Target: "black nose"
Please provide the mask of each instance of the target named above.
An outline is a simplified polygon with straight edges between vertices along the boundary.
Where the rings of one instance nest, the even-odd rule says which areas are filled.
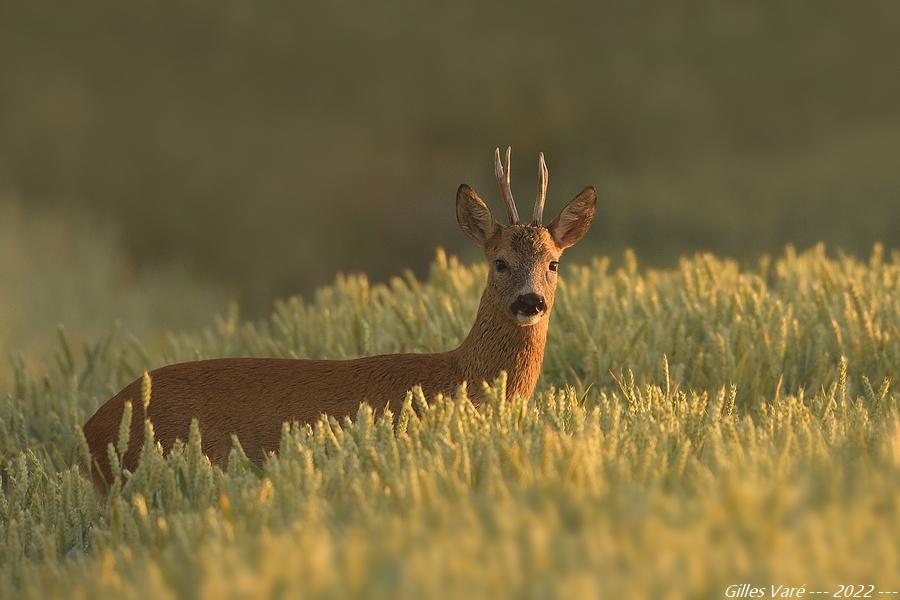
[[[528,293],[530,294],[519,295],[511,307],[512,313],[520,314],[528,316],[535,315],[546,310],[547,308],[544,297],[535,293]]]

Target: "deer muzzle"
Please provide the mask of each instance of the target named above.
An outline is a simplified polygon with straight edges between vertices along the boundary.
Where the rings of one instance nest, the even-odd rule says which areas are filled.
[[[535,293],[526,293],[518,296],[510,308],[519,324],[526,325],[532,325],[539,321],[547,309],[546,301],[543,296]]]

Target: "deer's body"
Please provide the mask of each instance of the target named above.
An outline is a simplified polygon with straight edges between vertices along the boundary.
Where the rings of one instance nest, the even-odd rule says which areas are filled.
[[[266,452],[277,450],[283,422],[313,423],[322,413],[338,418],[355,415],[362,401],[377,409],[387,406],[397,414],[408,390],[421,385],[426,397],[453,394],[462,382],[493,381],[501,371],[507,372],[507,394],[528,397],[533,391],[540,373],[547,333],[546,320],[544,326],[524,328],[491,318],[483,301],[473,330],[458,348],[447,352],[424,354],[389,354],[349,360],[321,360],[265,358],[223,358],[173,364],[151,371],[152,399],[148,412],[157,438],[167,452],[178,438],[186,441],[193,417],[199,420],[204,453],[215,463],[224,464],[231,449],[231,435],[236,433],[249,459],[261,464]],[[133,411],[129,449],[124,458],[123,467],[134,470],[143,438],[142,379],[132,382],[101,407],[83,428],[99,470],[108,479],[111,473],[105,445],[115,442],[126,399],[132,401]],[[471,386],[468,395],[477,404],[480,400],[480,388]]]
[[[225,358],[173,364],[151,371],[152,399],[146,416],[141,401],[141,379],[132,382],[97,410],[83,428],[99,476],[111,480],[107,446],[116,442],[125,402],[131,399],[133,410],[128,451],[124,457],[123,468],[134,470],[143,440],[143,418],[150,418],[157,439],[167,452],[178,439],[187,439],[192,419],[199,420],[203,449],[213,463],[226,463],[233,435],[237,435],[248,457],[259,465],[267,452],[277,450],[283,422],[311,423],[324,413],[337,418],[354,415],[363,401],[377,410],[387,407],[397,413],[409,389],[420,385],[427,397],[453,394],[463,382],[469,382],[469,397],[478,405],[481,399],[480,382],[495,380],[502,371],[507,373],[507,395],[527,398],[533,392],[540,373],[556,282],[556,264],[561,252],[586,233],[593,217],[596,194],[590,187],[573,200],[548,228],[539,224],[544,201],[540,196],[534,224],[519,224],[509,186],[509,156],[505,174],[497,156],[497,172],[512,224],[504,227],[495,222],[485,204],[468,186],[461,186],[457,196],[457,216],[463,230],[482,247],[493,266],[473,327],[461,346],[448,352],[425,354],[391,354],[348,360],[325,360],[258,358]],[[546,170],[541,156],[542,190],[546,192]]]

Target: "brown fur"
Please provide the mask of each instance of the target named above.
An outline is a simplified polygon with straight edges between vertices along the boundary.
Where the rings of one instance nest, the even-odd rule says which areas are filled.
[[[539,225],[497,225],[482,200],[466,185],[458,192],[457,211],[462,229],[482,246],[489,261],[504,260],[509,266],[501,272],[492,266],[473,327],[461,346],[448,352],[428,354],[393,354],[346,360],[251,358],[215,359],[168,365],[151,372],[152,400],[148,411],[158,440],[167,452],[177,439],[186,440],[192,419],[198,419],[202,436],[202,449],[214,464],[226,463],[233,433],[237,435],[249,458],[259,465],[267,452],[278,449],[282,422],[311,423],[325,413],[337,418],[354,415],[363,401],[378,409],[387,406],[397,413],[408,390],[420,384],[427,397],[452,394],[462,382],[470,382],[469,395],[477,405],[481,400],[480,382],[493,380],[503,371],[507,372],[507,395],[530,397],[539,376],[556,285],[556,274],[547,267],[570,245],[574,226],[586,232],[596,198],[592,187],[581,194],[563,210],[577,212],[562,233]],[[137,379],[111,398],[84,424],[84,433],[100,475],[110,481],[112,474],[107,455],[107,444],[115,443],[126,399],[133,402],[129,447],[122,466],[134,470],[143,440],[144,410],[141,403],[141,380]],[[530,326],[520,326],[509,307],[524,288],[545,297],[547,308],[538,322]]]

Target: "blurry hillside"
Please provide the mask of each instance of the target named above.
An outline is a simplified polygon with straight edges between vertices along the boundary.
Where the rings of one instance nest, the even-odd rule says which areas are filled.
[[[461,182],[471,183],[502,213],[490,173],[494,146],[512,144],[514,191],[527,214],[534,198],[536,153],[546,151],[551,173],[549,218],[585,184],[597,185],[602,203],[597,226],[577,255],[634,247],[645,262],[667,264],[684,251],[707,249],[743,258],[820,240],[852,252],[867,251],[875,239],[895,248],[900,240],[900,80],[898,74],[900,2],[745,2],[499,3],[331,3],[164,1],[50,3],[0,2],[0,190],[19,197],[23,219],[64,208],[118,231],[125,257],[139,272],[173,264],[231,291],[253,310],[266,310],[273,296],[302,291],[332,279],[335,270],[368,271],[375,279],[404,268],[424,269],[436,245],[475,256],[454,222],[454,192]]]
[[[85,342],[93,343],[118,320],[125,334],[139,336],[148,352],[163,344],[165,329],[191,328],[208,323],[213,315],[226,309],[225,292],[210,282],[205,282],[175,264],[136,269],[122,253],[120,241],[114,231],[86,217],[68,213],[50,214],[35,210],[28,217],[17,200],[0,195],[0,390],[12,379],[7,358],[21,359],[30,364],[43,361],[42,373],[53,366],[47,359],[58,346],[57,328],[61,325],[76,357],[82,359]]]

